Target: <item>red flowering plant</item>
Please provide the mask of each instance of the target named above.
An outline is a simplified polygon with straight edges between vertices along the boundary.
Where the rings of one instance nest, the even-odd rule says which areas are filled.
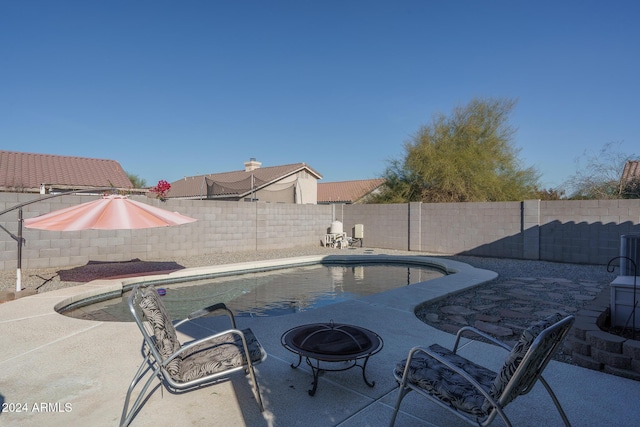
[[[171,186],[166,180],[160,180],[156,186],[151,188],[150,190],[151,192],[156,194],[156,198],[161,200],[162,202],[166,201],[166,195],[169,190],[170,190]]]

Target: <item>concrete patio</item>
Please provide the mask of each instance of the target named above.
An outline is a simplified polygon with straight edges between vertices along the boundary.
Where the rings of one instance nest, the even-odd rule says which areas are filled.
[[[238,318],[238,327],[251,327],[268,353],[268,359],[257,367],[258,379],[265,405],[265,412],[259,412],[248,378],[239,373],[215,385],[177,396],[157,387],[133,421],[132,426],[184,425],[309,426],[379,426],[388,424],[397,394],[397,386],[391,372],[395,363],[406,356],[412,346],[436,343],[451,347],[455,336],[425,325],[413,313],[416,304],[492,280],[496,274],[449,260],[448,267],[458,273],[428,282],[293,315],[264,318]],[[74,296],[105,292],[122,286],[123,280],[100,280],[84,285],[22,298],[0,305],[0,399],[3,403],[0,425],[23,426],[66,426],[71,425],[118,426],[126,389],[141,361],[141,335],[134,323],[98,322],[74,319],[59,314],[53,309],[57,304]],[[308,396],[312,378],[310,369],[303,364],[295,370],[289,366],[298,359],[280,345],[280,335],[297,324],[331,321],[359,325],[377,332],[384,339],[384,349],[369,360],[366,377],[376,383],[373,389],[364,384],[360,369],[323,374],[315,397]],[[574,426],[636,426],[640,419],[640,382],[553,361],[548,367],[545,376],[557,395]],[[563,425],[544,387],[537,385],[531,393],[516,400],[505,410],[514,424],[520,426]],[[461,426],[467,424],[414,394],[409,394],[403,403],[396,426]],[[462,355],[496,370],[505,356],[505,351],[484,343],[467,342],[460,351]],[[184,339],[200,337],[219,327],[220,319],[201,319],[196,326],[182,331]],[[190,269],[179,274],[198,273],[203,269]],[[498,418],[494,425],[504,425]]]

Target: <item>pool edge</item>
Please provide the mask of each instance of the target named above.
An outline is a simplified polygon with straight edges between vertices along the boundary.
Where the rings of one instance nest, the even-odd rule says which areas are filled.
[[[160,284],[178,282],[186,278],[197,279],[228,273],[248,272],[300,266],[325,262],[346,263],[394,263],[420,265],[439,269],[447,272],[445,276],[427,281],[414,284],[410,287],[394,289],[360,298],[360,300],[399,309],[413,311],[421,305],[428,301],[441,298],[468,288],[480,285],[496,278],[498,273],[487,270],[478,269],[467,264],[456,261],[422,255],[356,254],[329,254],[275,259],[187,268],[167,273],[112,279],[98,279],[82,285],[46,293],[53,297],[56,292],[65,291],[68,295],[53,306],[53,310],[59,315],[69,307],[77,305],[84,300],[95,300],[106,294],[114,296],[120,295],[137,284],[152,282]],[[413,294],[411,298],[407,298],[406,292]],[[407,301],[413,302],[407,305]]]

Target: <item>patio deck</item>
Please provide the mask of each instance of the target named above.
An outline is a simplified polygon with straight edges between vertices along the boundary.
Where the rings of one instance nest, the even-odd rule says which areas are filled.
[[[434,280],[427,285],[415,285],[294,315],[265,318],[238,318],[238,327],[251,327],[270,356],[256,368],[266,412],[260,413],[247,378],[240,373],[218,384],[180,395],[156,389],[133,421],[131,426],[154,426],[170,424],[256,426],[379,426],[388,424],[398,390],[391,372],[395,363],[405,357],[412,346],[437,342],[448,347],[455,340],[452,335],[425,325],[413,313],[415,304],[493,279],[494,273],[452,262],[459,273]],[[0,396],[5,412],[0,413],[0,425],[20,426],[118,425],[127,387],[141,361],[141,336],[134,323],[97,322],[74,319],[60,315],[52,308],[61,301],[84,292],[114,287],[116,281],[99,280],[85,285],[26,297],[0,305]],[[324,373],[314,398],[307,394],[313,376],[305,364],[294,370],[289,365],[298,359],[280,345],[280,335],[297,324],[331,321],[338,323],[352,323],[377,332],[384,340],[384,350],[369,359],[366,376],[377,384],[372,389],[365,385],[359,370]],[[640,382],[551,361],[545,376],[554,389],[574,426],[636,426],[640,417]],[[508,406],[506,412],[517,426],[563,425],[551,400],[540,384],[532,392]],[[436,406],[410,394],[405,398],[396,426],[457,426],[468,425]],[[504,351],[484,343],[470,342],[463,346],[460,354],[496,370],[505,355]],[[217,328],[216,319],[201,319],[197,327],[181,331],[186,337],[197,337]],[[494,425],[503,425],[500,419]]]

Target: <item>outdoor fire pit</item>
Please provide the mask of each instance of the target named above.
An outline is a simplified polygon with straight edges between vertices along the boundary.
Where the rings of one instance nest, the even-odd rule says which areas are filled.
[[[304,356],[307,364],[311,367],[313,375],[313,388],[308,392],[313,397],[317,389],[319,372],[324,371],[344,371],[356,366],[361,367],[364,381],[369,387],[373,387],[376,382],[369,382],[366,377],[366,367],[369,357],[379,352],[383,347],[383,341],[379,335],[367,329],[358,326],[345,324],[336,324],[332,322],[302,325],[293,328],[282,334],[281,343],[286,349],[298,355],[297,363],[291,364],[291,368],[298,368]],[[338,363],[347,362],[348,366],[336,367],[327,367],[329,363]],[[358,361],[363,361],[360,365]]]

